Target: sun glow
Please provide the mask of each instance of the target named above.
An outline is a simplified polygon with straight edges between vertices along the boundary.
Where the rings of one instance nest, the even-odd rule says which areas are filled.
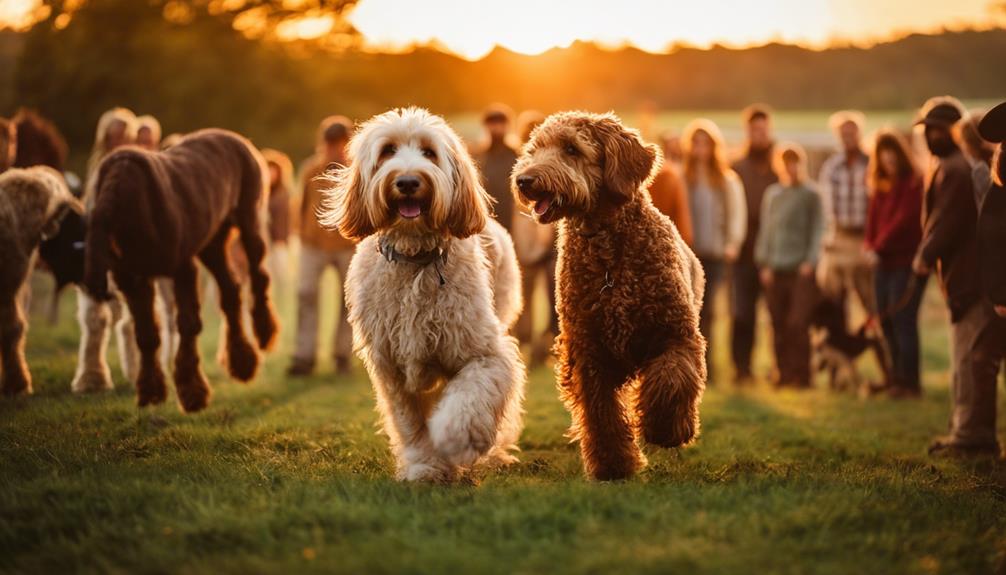
[[[48,13],[49,8],[43,5],[41,0],[0,0],[0,30],[7,28],[18,30],[26,29],[39,20],[45,17]]]
[[[327,34],[333,30],[335,26],[335,16],[328,14],[323,15],[312,15],[284,20],[276,26],[276,34],[279,39],[288,41],[291,40],[311,40],[319,38]]]
[[[650,52],[665,52],[677,43],[705,47],[715,44],[740,47],[777,41],[822,48],[836,41],[867,42],[886,39],[905,31],[931,31],[946,26],[990,27],[996,23],[988,0],[960,0],[950,3],[940,0],[711,0],[701,3],[666,0],[510,0],[504,1],[426,0],[419,2],[398,0],[361,0],[348,19],[363,34],[367,45],[376,50],[405,50],[417,45],[436,44],[472,60],[482,58],[497,45],[519,53],[535,54],[579,40],[592,41],[610,48],[631,45]]]

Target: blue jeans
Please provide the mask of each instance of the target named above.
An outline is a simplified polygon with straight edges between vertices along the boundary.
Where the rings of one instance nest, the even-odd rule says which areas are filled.
[[[900,301],[908,288],[913,287],[914,292],[906,306],[881,322],[883,332],[892,356],[895,384],[913,390],[921,390],[920,371],[920,342],[918,324],[918,313],[926,283],[922,277],[916,285],[910,286],[913,273],[909,267],[889,269],[878,266],[875,277],[875,283],[878,312],[882,314]]]

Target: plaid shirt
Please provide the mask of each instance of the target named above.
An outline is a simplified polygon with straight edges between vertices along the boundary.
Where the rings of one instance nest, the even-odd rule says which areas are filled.
[[[827,159],[821,168],[819,180],[826,213],[832,228],[855,231],[865,230],[869,203],[866,180],[869,157],[861,151],[856,154],[850,165],[844,152],[838,152]]]

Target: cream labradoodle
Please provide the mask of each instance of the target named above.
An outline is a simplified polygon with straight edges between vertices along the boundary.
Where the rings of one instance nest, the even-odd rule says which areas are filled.
[[[319,220],[350,238],[360,240],[347,274],[346,295],[356,351],[364,361],[376,391],[378,406],[397,461],[399,480],[452,481],[476,464],[510,464],[522,426],[522,406],[526,373],[515,339],[507,334],[522,308],[519,270],[510,236],[489,214],[489,200],[470,157],[456,133],[441,118],[419,108],[395,109],[377,116],[361,126],[350,143],[350,164],[330,177],[334,184]]]

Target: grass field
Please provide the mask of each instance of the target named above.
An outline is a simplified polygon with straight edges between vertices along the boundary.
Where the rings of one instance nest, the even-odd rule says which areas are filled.
[[[115,393],[77,398],[69,393],[77,339],[72,293],[64,296],[60,324],[51,326],[34,313],[27,349],[37,388],[33,397],[0,402],[0,571],[16,573],[713,573],[1002,573],[1006,554],[1006,463],[931,461],[923,451],[929,438],[943,430],[947,414],[947,331],[937,295],[932,289],[924,312],[926,397],[918,402],[864,401],[824,390],[774,392],[765,384],[738,392],[722,377],[708,392],[702,409],[703,435],[694,447],[678,451],[648,450],[651,465],[637,479],[602,485],[583,479],[578,453],[562,436],[569,418],[557,400],[551,373],[542,367],[531,372],[521,463],[481,478],[480,485],[402,485],[391,480],[392,462],[384,439],[375,433],[376,416],[366,375],[358,365],[352,377],[319,376],[294,381],[283,376],[292,332],[291,298],[282,298],[285,331],[280,350],[269,358],[257,382],[248,386],[227,382],[217,366],[207,362],[216,394],[209,410],[194,416],[181,415],[174,403],[138,412],[132,391],[118,375]],[[207,305],[203,352],[213,358],[218,313]],[[759,369],[768,369],[765,347],[759,350]]]

